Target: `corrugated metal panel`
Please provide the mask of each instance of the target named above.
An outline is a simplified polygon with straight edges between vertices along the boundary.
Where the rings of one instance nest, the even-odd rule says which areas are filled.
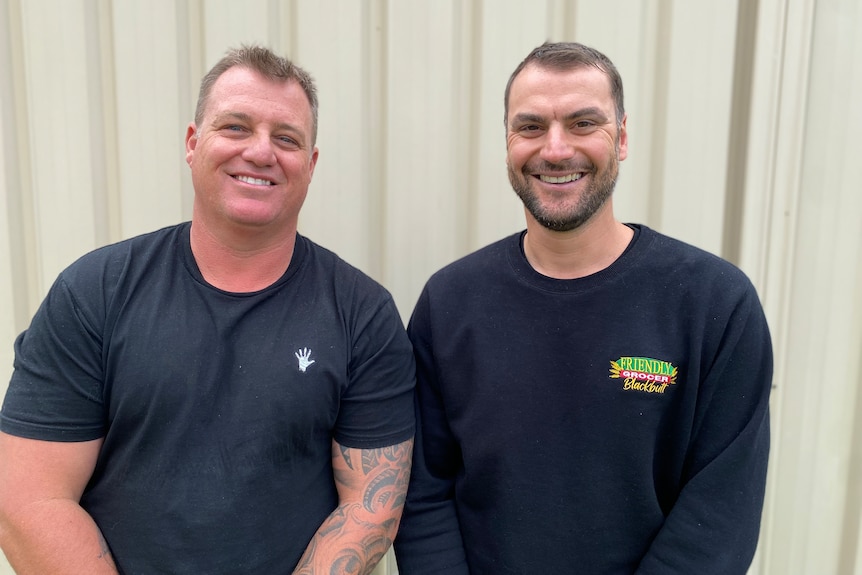
[[[378,279],[392,291],[406,319],[427,276],[451,260],[523,226],[523,214],[505,176],[502,92],[510,72],[530,49],[546,39],[583,41],[604,51],[616,62],[625,80],[630,141],[615,199],[620,218],[640,222],[735,260],[754,279],[764,301],[776,344],[772,463],[762,539],[752,574],[862,573],[862,297],[861,161],[862,102],[862,8],[857,0],[765,0],[716,3],[710,0],[438,0],[195,0],[131,2],[110,0],[0,0],[0,240],[0,373],[0,390],[9,378],[12,338],[23,329],[58,271],[94,247],[189,218],[192,192],[183,153],[183,135],[192,116],[199,77],[230,45],[258,41],[294,58],[314,74],[321,90],[320,160],[300,224],[302,231]],[[375,573],[396,573],[390,557]]]

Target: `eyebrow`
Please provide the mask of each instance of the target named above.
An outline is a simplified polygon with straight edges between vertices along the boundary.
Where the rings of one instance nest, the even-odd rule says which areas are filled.
[[[566,116],[565,120],[573,120],[584,117],[593,117],[606,122],[610,120],[603,109],[596,107],[588,107],[576,111]]]

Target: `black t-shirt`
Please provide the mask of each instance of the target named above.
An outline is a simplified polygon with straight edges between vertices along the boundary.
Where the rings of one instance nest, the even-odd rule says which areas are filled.
[[[123,573],[290,573],[310,539],[337,502],[331,467],[331,440],[353,448],[382,448],[411,438],[414,428],[412,401],[414,374],[412,351],[391,296],[381,286],[333,254],[299,235],[288,271],[276,283],[258,292],[237,294],[216,289],[202,278],[190,250],[188,222],[93,251],[61,273],[29,327],[15,342],[15,368],[0,417],[0,429],[14,435],[53,441],[82,441],[105,437],[95,472],[80,502],[100,527]]]

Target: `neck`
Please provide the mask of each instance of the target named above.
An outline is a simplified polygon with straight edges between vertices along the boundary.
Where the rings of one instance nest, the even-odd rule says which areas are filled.
[[[559,279],[576,279],[596,273],[608,267],[625,251],[633,236],[633,232],[629,227],[614,219],[610,211],[603,215],[598,213],[581,227],[567,232],[557,232],[548,230],[527,214],[527,233],[524,239],[524,251],[530,265],[538,272],[549,277]]]
[[[244,293],[258,291],[271,285],[282,276],[290,264],[296,241],[296,231],[295,227],[276,236],[263,238],[256,232],[244,233],[240,231],[216,233],[201,222],[193,219],[190,231],[190,242],[193,255],[200,271],[206,281],[217,288],[234,293]]]

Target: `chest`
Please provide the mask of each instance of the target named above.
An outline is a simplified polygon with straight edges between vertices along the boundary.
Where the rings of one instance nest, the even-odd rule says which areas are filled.
[[[434,336],[436,371],[451,427],[466,447],[475,442],[495,452],[502,446],[538,444],[548,437],[560,438],[580,444],[643,441],[654,444],[656,429],[685,436],[697,406],[698,385],[710,361],[709,353],[687,319],[664,308],[644,305],[636,299],[546,297],[511,303],[501,310],[488,307],[459,315],[463,320],[449,323],[446,337]],[[475,429],[496,431],[476,437]]]
[[[153,290],[144,297],[133,297],[120,306],[104,340],[105,394],[109,422],[120,421],[126,426],[160,425],[202,436],[221,433],[225,429],[240,430],[256,436],[263,426],[274,435],[296,437],[328,434],[338,414],[338,400],[346,384],[350,334],[335,305],[323,297],[300,297],[295,290],[286,289],[250,297],[233,296],[188,283]]]

